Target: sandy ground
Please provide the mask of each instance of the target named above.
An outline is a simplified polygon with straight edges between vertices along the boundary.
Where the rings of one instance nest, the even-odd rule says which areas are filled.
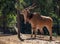
[[[39,37],[41,36],[37,35],[36,39],[31,38],[30,35],[31,34],[22,34],[22,36],[21,37],[26,40],[22,41],[20,41],[17,37],[17,35],[12,35],[8,36],[7,35],[5,36],[1,36],[0,34],[0,44],[60,44],[60,37],[53,37],[53,41],[49,41],[49,36]]]

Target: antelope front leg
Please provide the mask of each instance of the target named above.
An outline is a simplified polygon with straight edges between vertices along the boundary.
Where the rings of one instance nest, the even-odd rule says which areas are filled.
[[[31,31],[31,39],[33,36],[33,28]]]
[[[34,38],[36,38],[37,33],[37,29],[35,29],[35,34]]]
[[[32,27],[31,33],[32,31],[31,35],[31,39],[33,37],[33,33],[34,33],[36,28],[34,27]]]
[[[44,34],[43,29],[41,28],[39,29],[41,33],[42,35],[40,35],[40,37],[44,38],[44,36],[41,36]]]

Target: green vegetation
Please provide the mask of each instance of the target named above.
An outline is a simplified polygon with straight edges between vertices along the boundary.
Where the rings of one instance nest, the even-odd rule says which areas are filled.
[[[34,9],[30,11],[32,12],[38,12],[43,15],[52,17],[54,21],[54,25],[53,29],[54,31],[52,31],[57,33],[58,34],[60,34],[59,31],[60,32],[60,27],[59,29],[60,23],[60,17],[59,13],[60,9],[59,7],[60,5],[60,1],[54,0],[19,0],[17,3],[17,0],[0,0],[0,16],[3,16],[3,18],[0,18],[0,26],[3,27],[4,32],[6,29],[7,31],[7,27],[12,27],[16,24],[17,20],[16,22],[16,16],[17,16],[16,12],[17,6],[19,10],[21,10],[33,4],[33,3],[37,3],[36,4],[37,7]],[[24,25],[23,23],[22,25]],[[59,32],[57,32],[55,31],[57,31]],[[18,4],[18,2],[19,2],[19,3]],[[28,30],[27,29],[27,31],[28,31]]]

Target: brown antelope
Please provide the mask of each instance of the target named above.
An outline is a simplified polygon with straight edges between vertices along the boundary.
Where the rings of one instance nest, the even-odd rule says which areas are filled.
[[[32,38],[33,32],[35,32],[35,36],[36,38],[37,30],[38,28],[42,34],[43,32],[43,27],[46,27],[48,29],[50,37],[50,40],[52,40],[52,31],[53,21],[51,17],[43,16],[36,12],[31,14],[30,11],[30,9],[32,9],[36,7],[37,6],[32,7],[31,5],[30,7],[26,8],[21,11],[21,13],[24,17],[25,23],[28,22],[30,23],[32,28],[32,32],[31,36]]]

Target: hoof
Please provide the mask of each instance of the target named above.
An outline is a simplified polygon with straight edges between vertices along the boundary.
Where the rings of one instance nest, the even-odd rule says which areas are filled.
[[[31,34],[31,39],[33,37]]]
[[[19,39],[22,41],[24,41],[24,39]]]
[[[19,40],[23,41],[25,40],[20,37],[19,38],[18,36]]]
[[[20,38],[21,41],[24,41],[24,39]]]
[[[52,41],[52,37],[50,37],[50,41]]]

